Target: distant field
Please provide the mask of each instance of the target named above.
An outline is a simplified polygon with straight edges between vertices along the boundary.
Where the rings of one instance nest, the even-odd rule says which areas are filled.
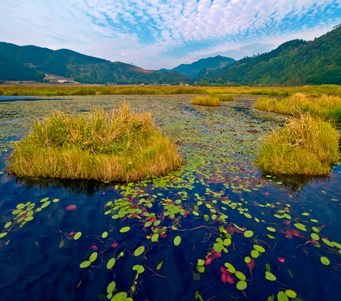
[[[285,96],[289,96],[297,93],[301,93],[319,96],[324,94],[331,95],[341,96],[341,85],[335,85],[306,86],[300,87],[251,87],[247,86],[241,87],[211,87],[189,86],[111,86],[89,85],[66,86],[54,85],[50,85],[30,86],[26,85],[20,86],[4,86],[0,86],[0,95],[5,96],[59,96],[82,95],[143,95],[148,94],[152,95],[171,94],[245,94],[262,95]]]

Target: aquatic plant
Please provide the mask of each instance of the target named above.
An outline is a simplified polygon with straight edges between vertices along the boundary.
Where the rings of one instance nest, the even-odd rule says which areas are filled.
[[[310,112],[312,115],[317,116],[326,120],[330,120],[338,122],[341,122],[341,97],[337,96],[333,96],[323,95],[319,97],[310,96],[300,93],[295,94],[295,95],[279,100],[272,98],[264,97],[266,98],[261,98],[255,103],[255,108],[262,110],[269,111],[297,116],[305,112]]]
[[[218,97],[212,97],[208,96],[204,97],[198,96],[191,101],[191,104],[207,106],[220,106],[220,101]]]
[[[55,112],[53,116],[42,121],[33,121],[32,126],[32,133],[17,144],[8,164],[9,173],[19,176],[59,178],[70,179],[91,179],[107,181],[134,181],[164,175],[181,166],[181,156],[176,152],[175,144],[159,131],[152,122],[150,114],[146,112],[139,113],[131,109],[127,104],[123,104],[121,108],[107,112],[102,109],[94,109],[90,114],[74,115],[63,112]]]
[[[299,175],[328,175],[330,172],[331,164],[335,163],[340,159],[339,148],[339,136],[337,131],[328,123],[319,119],[313,118],[309,113],[305,113],[298,119],[289,119],[283,129],[274,132],[265,137],[265,141],[262,146],[260,154],[256,162],[259,167],[266,173],[276,174]]]

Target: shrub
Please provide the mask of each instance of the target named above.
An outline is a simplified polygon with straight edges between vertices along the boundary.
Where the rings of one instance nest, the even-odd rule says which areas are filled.
[[[191,102],[191,104],[201,105],[208,106],[220,106],[220,102],[219,98],[215,97],[205,96],[207,97],[196,96]]]
[[[298,119],[289,119],[283,129],[275,131],[267,136],[261,148],[261,151],[256,163],[265,173],[292,175],[329,175],[331,164],[335,163],[340,159],[339,148],[339,136],[337,131],[328,123],[319,119],[314,119],[309,113],[305,113]]]
[[[51,117],[43,121],[36,121],[32,123],[32,134],[26,137],[18,144],[10,158],[11,159],[7,166],[10,173],[18,176],[60,178],[69,179],[91,179],[107,181],[135,181],[148,178],[162,176],[181,166],[181,157],[176,151],[174,144],[158,130],[153,125],[150,114],[146,112],[138,113],[125,104],[120,108],[111,112],[106,112],[102,109],[96,109],[87,115],[72,115],[58,111]]]
[[[310,96],[300,93],[295,94],[295,95],[279,100],[272,98],[264,97],[259,99],[255,104],[255,108],[262,110],[269,111],[297,116],[305,112],[309,112],[313,115],[321,118],[326,120],[330,120],[338,122],[341,122],[341,97],[337,96],[333,96],[323,95],[319,97]]]

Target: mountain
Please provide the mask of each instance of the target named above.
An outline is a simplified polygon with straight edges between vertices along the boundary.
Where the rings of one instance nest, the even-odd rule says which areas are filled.
[[[218,55],[218,56],[215,57],[211,57],[199,60],[190,64],[182,64],[172,69],[172,70],[181,72],[184,74],[191,76],[195,76],[200,72],[205,69],[206,70],[213,70],[227,66],[228,66],[234,63],[235,61],[234,59]]]
[[[104,83],[123,84],[156,83],[164,83],[177,84],[181,82],[190,82],[191,78],[179,72],[174,71],[168,72],[146,70],[132,65],[119,62],[114,62],[85,55],[67,49],[55,50],[33,46],[18,46],[10,43],[0,42],[0,80],[12,80],[21,81],[26,80],[41,81],[51,79],[44,74],[53,75],[52,78],[63,78],[83,83],[106,84]]]
[[[340,57],[341,41],[341,27],[336,27],[335,29],[318,38],[313,41],[293,40],[283,44],[273,51],[254,57],[248,57],[238,61],[231,65],[214,71],[202,71],[197,75],[196,80],[202,83],[206,82],[225,83],[235,83],[243,85],[253,84],[268,85],[288,85],[319,84],[341,84],[341,61]]]

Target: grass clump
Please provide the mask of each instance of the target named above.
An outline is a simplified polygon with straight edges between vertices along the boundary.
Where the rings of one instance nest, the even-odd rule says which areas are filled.
[[[341,122],[341,97],[337,96],[333,96],[323,95],[319,97],[308,96],[301,93],[298,93],[290,97],[280,100],[265,97],[259,99],[256,103],[255,108],[262,110],[298,116],[303,113],[309,112],[313,115],[321,118],[327,120],[331,120],[337,122]]]
[[[86,115],[73,115],[62,112],[55,112],[53,116],[43,121],[33,121],[32,126],[32,133],[19,143],[11,156],[7,166],[10,173],[18,176],[59,178],[66,179],[91,179],[107,181],[133,181],[166,175],[171,171],[180,168],[182,161],[180,155],[176,152],[175,144],[154,127],[149,112],[138,113],[130,108],[126,103],[121,108],[107,112],[102,109],[96,109]]]
[[[207,97],[201,96],[197,96],[191,102],[191,104],[193,104],[207,106],[220,106],[220,101],[218,97],[214,97],[206,96]]]
[[[228,94],[211,94],[210,96],[214,98],[218,98],[220,102],[221,101],[234,101],[235,99],[234,95]]]
[[[327,122],[312,117],[309,113],[305,113],[298,119],[289,119],[283,129],[275,131],[267,136],[262,146],[260,154],[256,162],[259,167],[266,173],[288,175],[307,175],[311,176],[326,175],[330,174],[331,164],[335,163],[340,159],[339,148],[339,136],[337,131]]]

